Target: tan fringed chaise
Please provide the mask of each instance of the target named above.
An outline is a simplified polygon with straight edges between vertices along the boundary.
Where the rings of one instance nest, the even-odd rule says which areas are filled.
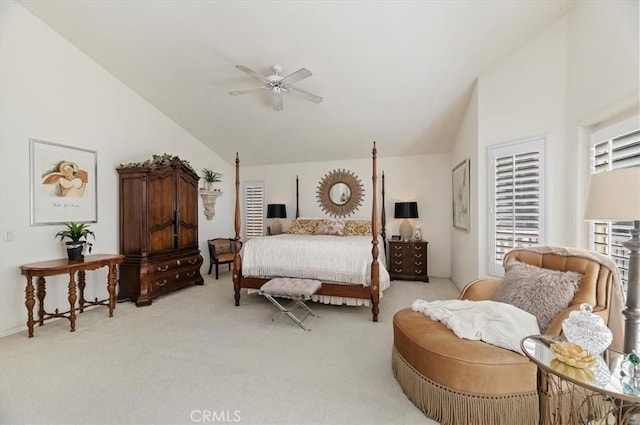
[[[545,388],[540,388],[541,394],[539,403],[536,366],[521,354],[479,341],[460,339],[447,327],[423,314],[407,308],[396,313],[393,320],[394,340],[392,358],[393,372],[403,391],[412,402],[429,417],[445,425],[534,425],[539,423],[541,408],[543,417],[547,416],[544,410],[549,407],[545,400]],[[616,268],[606,257],[575,249],[544,247],[512,250],[505,256],[503,265],[515,260],[547,269],[578,272],[583,275],[578,291],[567,309],[558,316],[543,333],[557,335],[561,334],[561,324],[571,311],[579,309],[580,303],[589,303],[614,332],[613,348],[621,348],[622,328],[621,301],[619,292],[611,289],[620,286]],[[491,299],[501,283],[501,279],[483,279],[472,282],[465,287],[458,299],[478,300]]]

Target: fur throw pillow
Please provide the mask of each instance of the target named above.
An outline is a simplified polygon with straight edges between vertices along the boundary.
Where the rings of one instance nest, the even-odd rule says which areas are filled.
[[[494,295],[492,300],[513,305],[534,315],[537,319],[540,330],[545,332],[552,322],[562,311],[568,307],[576,293],[582,278],[581,274],[570,271],[558,271],[546,269],[517,261],[513,261],[505,265],[505,274],[502,283]]]

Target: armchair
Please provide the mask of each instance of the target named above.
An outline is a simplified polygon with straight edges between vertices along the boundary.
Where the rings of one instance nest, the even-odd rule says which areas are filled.
[[[211,274],[213,265],[215,265],[215,269],[216,281],[219,276],[219,265],[224,264],[228,264],[229,270],[231,270],[231,265],[234,261],[235,249],[235,239],[231,238],[216,238],[208,240],[210,263],[208,274]],[[242,241],[240,241],[240,246],[242,246]]]
[[[513,425],[538,425],[542,409],[548,408],[544,389],[538,386],[537,367],[524,355],[479,341],[460,339],[443,324],[408,308],[396,313],[393,320],[394,340],[392,354],[392,366],[395,377],[408,398],[429,417],[445,425]],[[541,329],[542,333],[558,335],[562,332],[561,324],[571,311],[579,309],[581,302],[591,304],[595,313],[601,315],[614,334],[613,348],[622,346],[622,306],[617,269],[609,259],[601,255],[582,250],[550,247],[530,247],[511,251],[504,257],[504,266],[515,260],[545,269],[560,271],[573,271],[582,275],[577,291],[568,307],[557,316],[546,329]],[[477,300],[491,299],[502,283],[502,279],[482,279],[471,282],[463,290],[458,299]]]

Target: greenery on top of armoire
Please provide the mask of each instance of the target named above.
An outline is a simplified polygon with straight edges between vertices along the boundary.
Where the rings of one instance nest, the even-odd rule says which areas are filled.
[[[123,163],[118,165],[117,169],[131,168],[144,167],[160,167],[168,165],[175,160],[179,161],[187,168],[191,171],[195,173],[194,169],[189,162],[189,161],[182,159],[175,155],[165,153],[161,155],[152,155],[152,158],[145,161],[139,162],[135,162]]]

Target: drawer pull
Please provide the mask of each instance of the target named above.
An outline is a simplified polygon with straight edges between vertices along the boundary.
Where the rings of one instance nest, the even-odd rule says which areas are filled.
[[[398,266],[402,265],[403,262],[401,260],[399,261],[395,260],[397,261],[394,261],[394,264]]]
[[[176,262],[178,266],[182,264],[181,263],[180,260],[176,260]]]
[[[168,270],[169,266],[167,265],[166,265],[162,267],[157,267],[156,270],[160,272],[164,272],[164,271]]]
[[[393,248],[397,250],[401,250],[402,248],[402,246],[398,245],[393,245]]]
[[[199,259],[195,258],[188,261],[188,263],[192,265],[193,264],[195,264],[199,261],[197,260]]]
[[[414,246],[414,250],[419,251],[423,249],[424,248],[420,245],[418,246]]]
[[[421,266],[422,264],[422,262],[421,261],[417,261],[413,263],[417,266]]]
[[[187,277],[191,277],[195,275],[196,272],[194,271],[190,271],[192,272],[187,272]]]
[[[416,257],[414,258],[420,258],[422,257],[422,253],[417,254],[413,255]]]
[[[422,270],[421,269],[417,269],[413,271],[417,274],[422,274]]]
[[[160,286],[164,286],[167,282],[167,280],[165,279],[161,282],[156,282],[157,286],[162,287]]]
[[[399,269],[398,270],[397,268],[393,270],[398,273],[402,272],[402,269],[401,268]]]
[[[397,257],[402,257],[402,253],[394,253],[394,256]]]

